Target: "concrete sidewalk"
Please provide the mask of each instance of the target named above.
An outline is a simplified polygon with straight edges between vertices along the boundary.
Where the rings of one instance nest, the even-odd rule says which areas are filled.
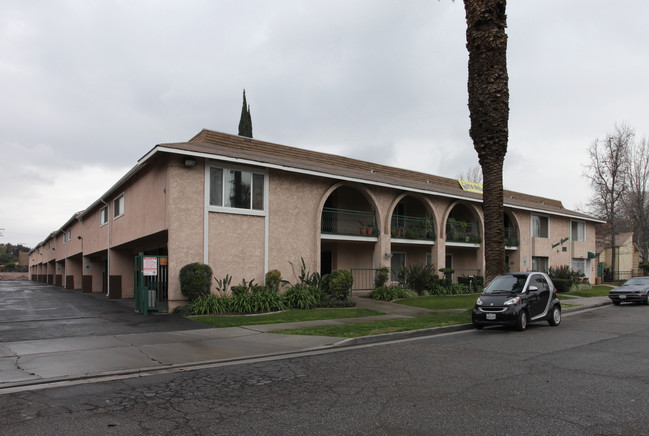
[[[269,332],[283,329],[322,325],[342,324],[391,319],[419,317],[436,313],[427,309],[373,300],[366,297],[353,297],[358,307],[373,309],[386,314],[372,317],[260,325],[215,329],[198,328],[191,330],[84,336],[0,343],[0,393],[19,387],[28,389],[30,385],[50,384],[65,380],[80,380],[102,376],[144,373],[148,371],[170,369],[190,365],[209,364],[342,346],[370,343],[437,334],[471,328],[470,324],[380,335],[353,339],[330,337],[274,334]],[[611,303],[607,297],[564,299],[563,304],[577,304],[580,306],[563,309],[565,314]]]

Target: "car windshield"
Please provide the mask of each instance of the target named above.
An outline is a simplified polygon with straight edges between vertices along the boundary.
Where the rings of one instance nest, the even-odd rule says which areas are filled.
[[[638,286],[640,285],[649,286],[649,277],[637,277],[628,280],[622,285],[625,286]]]
[[[488,294],[509,293],[513,292],[520,293],[523,289],[528,276],[527,274],[524,275],[506,274],[497,277],[484,289],[483,293]]]

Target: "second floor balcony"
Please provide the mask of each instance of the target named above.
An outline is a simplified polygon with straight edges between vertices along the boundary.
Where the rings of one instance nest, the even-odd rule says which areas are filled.
[[[482,242],[482,238],[480,237],[478,225],[474,223],[456,220],[452,218],[449,218],[446,225],[446,242],[454,242],[474,244],[479,244]]]
[[[354,236],[372,236],[376,237],[378,234],[374,212],[358,211],[325,207],[322,212],[321,229],[321,234],[330,234]]]
[[[518,232],[516,228],[510,227],[505,227],[505,246],[508,247],[518,247],[519,245],[519,241]]]
[[[392,215],[391,226],[391,234],[392,238],[403,239],[412,239],[434,241],[436,237],[434,227],[433,220],[430,218],[426,218],[398,215]]]

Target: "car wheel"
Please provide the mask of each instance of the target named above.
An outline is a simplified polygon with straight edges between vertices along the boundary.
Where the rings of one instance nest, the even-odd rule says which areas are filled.
[[[612,300],[613,304],[616,305],[620,305],[621,303],[621,301],[619,300]]]
[[[528,315],[526,310],[521,310],[518,315],[517,321],[516,328],[519,331],[523,331],[526,329],[528,321]]]
[[[550,316],[548,320],[549,325],[553,326],[557,326],[560,324],[561,320],[561,310],[559,306],[555,305],[552,310]]]
[[[645,305],[649,305],[649,293],[647,293],[647,295],[645,297],[644,301],[642,303]]]

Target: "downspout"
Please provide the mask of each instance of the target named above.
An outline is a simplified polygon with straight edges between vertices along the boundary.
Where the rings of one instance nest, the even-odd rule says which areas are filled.
[[[110,294],[110,227],[111,223],[110,214],[110,209],[108,204],[104,200],[100,198],[100,200],[107,208],[107,221],[108,229],[107,252],[107,290],[106,297],[109,298]]]

